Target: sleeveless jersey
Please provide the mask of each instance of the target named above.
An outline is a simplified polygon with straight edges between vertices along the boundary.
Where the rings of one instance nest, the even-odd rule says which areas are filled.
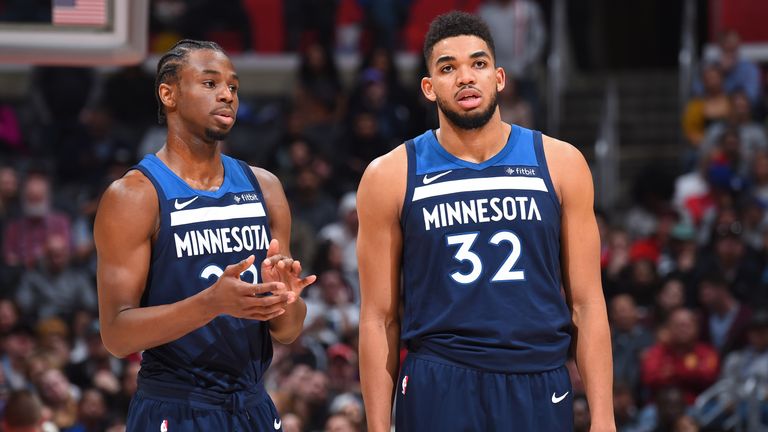
[[[149,178],[157,191],[160,207],[160,230],[152,249],[151,264],[141,306],[153,306],[173,303],[194,295],[212,285],[227,266],[238,262],[254,254],[254,264],[240,276],[242,280],[255,283],[261,280],[258,265],[265,259],[270,237],[266,205],[257,180],[246,163],[221,155],[225,180],[216,192],[194,190],[154,155],[147,155],[135,168]],[[174,341],[146,350],[143,354],[138,385],[160,385],[179,390],[209,390],[214,393],[229,393],[252,389],[259,384],[272,359],[272,345],[268,323],[220,315],[206,325]]]
[[[440,145],[433,130],[405,143],[408,161],[407,190],[401,218],[403,234],[403,294],[404,313],[401,324],[401,337],[412,351],[434,355],[460,365],[494,372],[529,373],[555,369],[565,363],[570,342],[570,313],[561,291],[560,254],[560,205],[548,171],[542,145],[541,133],[513,125],[506,145],[497,155],[482,163],[471,163],[453,156]]]

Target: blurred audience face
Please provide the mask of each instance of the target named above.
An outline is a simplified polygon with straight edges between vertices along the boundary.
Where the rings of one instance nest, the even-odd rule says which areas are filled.
[[[740,41],[740,37],[737,32],[730,31],[721,36],[719,43],[721,52],[720,55],[720,64],[723,69],[727,71],[732,69],[736,64],[738,60]]]
[[[752,173],[758,184],[763,184],[768,182],[768,155],[764,152],[760,152],[754,155],[752,169]]]
[[[282,428],[283,432],[303,432],[303,424],[300,417],[292,413],[289,413],[282,416]]]
[[[658,412],[658,424],[660,428],[659,430],[668,430],[680,417],[684,415],[686,405],[684,401],[682,392],[676,388],[668,388],[660,391],[656,398],[656,404]]]
[[[36,175],[30,175],[27,179],[24,185],[24,189],[22,199],[22,210],[26,216],[34,218],[41,218],[47,215],[50,210],[50,187],[48,181],[44,176]]]
[[[574,432],[588,432],[590,428],[591,419],[588,405],[586,399],[582,397],[573,399],[573,418]]]
[[[15,199],[18,195],[18,191],[19,185],[17,172],[13,167],[5,166],[0,168],[0,201],[6,202]]]
[[[709,311],[714,311],[719,310],[728,295],[728,288],[715,281],[704,280],[699,284],[698,297],[699,301],[704,308]]]
[[[741,92],[736,92],[731,97],[731,104],[732,112],[733,116],[737,123],[749,123],[752,119],[751,106],[748,98],[745,93]]]
[[[723,89],[722,84],[723,80],[721,70],[716,66],[710,65],[705,68],[702,74],[703,83],[706,93],[711,94],[716,94],[721,93]]]
[[[309,166],[312,160],[312,153],[309,146],[305,140],[295,140],[290,143],[288,153],[289,151],[289,157],[292,167],[296,169],[304,168]]]
[[[763,326],[759,327],[754,327],[749,329],[747,335],[749,344],[755,351],[760,352],[765,352],[768,348],[768,326]]]
[[[670,279],[664,283],[657,296],[657,306],[664,312],[668,312],[683,306],[685,301],[685,292],[683,283],[678,279]]]
[[[615,330],[623,332],[630,332],[635,326],[638,320],[638,313],[635,302],[629,294],[619,294],[612,299],[610,303],[610,313],[612,326]]]
[[[684,308],[673,311],[669,318],[666,327],[668,331],[670,345],[682,349],[689,349],[695,344],[698,338],[698,331],[697,318],[691,310]]]
[[[2,299],[0,302],[0,334],[5,334],[17,323],[18,319],[18,311],[16,306],[11,300],[7,299]]]
[[[137,378],[139,373],[140,367],[140,363],[136,361],[132,361],[126,365],[123,373],[122,382],[122,392],[127,395],[133,396],[137,389]]]
[[[51,369],[44,372],[40,379],[40,393],[42,398],[48,406],[55,407],[61,406],[71,399],[72,396],[70,392],[70,383],[61,371],[57,369]]]
[[[360,430],[356,428],[351,420],[345,416],[340,414],[338,414],[330,417],[327,421],[325,427],[325,432],[357,432]]]
[[[70,252],[69,245],[64,237],[59,235],[52,235],[46,241],[44,254],[48,270],[55,274],[60,273],[68,267],[70,262]]]
[[[700,430],[698,425],[694,419],[687,415],[685,415],[677,419],[675,423],[673,432],[697,432]]]
[[[617,384],[614,389],[613,398],[615,418],[618,424],[621,425],[629,421],[636,414],[637,408],[632,392],[627,385]]]
[[[13,360],[24,360],[32,353],[35,347],[35,343],[32,335],[22,332],[12,332],[11,334],[7,335],[4,344],[5,353]]]
[[[350,302],[349,288],[346,284],[340,272],[336,270],[328,270],[320,275],[318,283],[322,290],[322,298],[325,303],[329,305],[344,305]]]
[[[4,414],[2,418],[2,430],[5,432],[37,432],[42,431],[42,423],[43,419],[42,410],[42,405],[39,399],[30,390],[21,390],[12,393],[6,403],[4,409]]]
[[[88,389],[83,392],[79,405],[79,419],[84,422],[88,423],[99,422],[105,420],[107,409],[105,400],[103,394],[99,391],[95,389]]]

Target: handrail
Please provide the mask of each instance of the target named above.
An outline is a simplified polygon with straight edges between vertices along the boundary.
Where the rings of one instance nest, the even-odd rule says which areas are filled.
[[[697,36],[696,24],[697,22],[697,5],[696,0],[685,0],[683,7],[683,16],[681,26],[681,47],[678,55],[679,75],[679,93],[678,108],[681,115],[691,94],[691,89],[693,81],[693,75],[698,69]],[[681,142],[683,138],[681,130],[680,136]]]
[[[596,165],[595,173],[596,181],[596,201],[602,208],[614,208],[618,198],[620,149],[619,142],[619,98],[618,87],[615,79],[611,78],[606,85],[601,119],[597,139],[594,146],[594,150]]]
[[[562,95],[565,84],[565,47],[566,13],[567,4],[566,0],[554,0],[553,5],[553,10],[550,29],[551,37],[551,45],[549,54],[547,60],[548,78],[547,83],[547,133],[553,136],[558,136],[561,121],[562,101]]]

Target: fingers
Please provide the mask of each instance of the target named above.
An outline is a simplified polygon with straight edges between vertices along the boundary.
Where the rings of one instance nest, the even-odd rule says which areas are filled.
[[[223,276],[234,276],[239,278],[239,275],[247,269],[252,265],[255,259],[254,255],[251,255],[243,260],[237,263],[227,266],[222,275]]]
[[[280,251],[280,247],[279,242],[277,239],[273,238],[270,242],[267,252],[267,257],[270,257],[274,255],[279,255]]]

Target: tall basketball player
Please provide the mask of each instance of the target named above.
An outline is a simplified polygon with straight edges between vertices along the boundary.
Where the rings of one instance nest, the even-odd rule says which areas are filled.
[[[565,365],[572,338],[592,413],[592,431],[615,431],[611,401],[612,371],[608,324],[599,271],[599,240],[593,209],[593,191],[589,169],[582,155],[571,145],[500,120],[496,100],[505,83],[505,71],[494,66],[494,45],[486,25],[474,15],[454,12],[435,18],[426,36],[424,51],[429,75],[420,81],[424,96],[438,104],[439,130],[430,130],[374,161],[365,172],[358,193],[359,230],[358,251],[362,293],[360,332],[362,386],[369,426],[371,432],[389,431],[393,399],[397,431],[511,431],[560,432],[572,430],[572,390]],[[409,351],[403,365],[398,364],[398,347],[402,340]]]
[[[185,40],[178,43],[159,60],[156,84],[160,120],[168,125],[167,141],[159,153],[146,156],[136,167],[110,186],[102,198],[94,227],[98,256],[98,289],[102,338],[109,351],[119,357],[143,350],[138,389],[129,409],[127,431],[281,431],[281,420],[261,381],[272,357],[272,338],[285,344],[295,339],[301,330],[307,308],[298,295],[315,277],[300,278],[301,264],[289,258],[285,248],[289,243],[291,217],[282,187],[274,175],[221,154],[219,145],[233,126],[238,106],[238,77],[226,54],[215,43]]]

